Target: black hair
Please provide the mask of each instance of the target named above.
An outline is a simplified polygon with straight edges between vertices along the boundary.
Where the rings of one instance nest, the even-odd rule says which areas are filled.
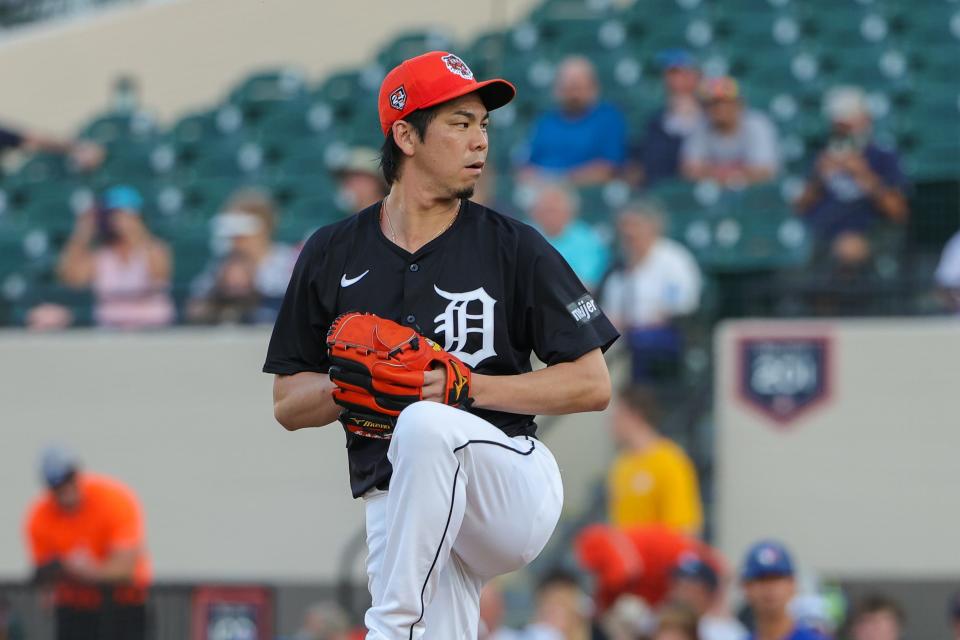
[[[661,419],[661,414],[659,405],[655,392],[650,388],[642,385],[632,384],[628,384],[620,389],[618,395],[619,399],[625,404],[632,413],[640,415],[646,422],[653,426],[658,425]]]
[[[582,588],[578,574],[563,567],[555,567],[546,573],[538,580],[536,588],[536,593],[541,593],[546,590],[553,587],[558,586],[574,587],[580,589]]]
[[[860,600],[854,609],[854,613],[851,617],[854,621],[858,621],[863,617],[870,614],[882,612],[887,612],[893,615],[899,624],[904,624],[906,620],[905,612],[899,603],[891,598],[881,594],[871,594]]]
[[[381,148],[380,161],[380,169],[388,186],[393,184],[399,176],[401,162],[404,156],[402,151],[395,142],[392,128],[387,134]],[[420,140],[424,140],[428,126],[436,118],[438,111],[437,107],[429,107],[413,111],[402,119],[411,125]]]

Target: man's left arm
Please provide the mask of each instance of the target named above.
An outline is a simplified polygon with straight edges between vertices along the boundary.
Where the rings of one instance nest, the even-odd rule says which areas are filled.
[[[545,415],[557,415],[588,411],[601,411],[608,405],[611,395],[611,385],[609,373],[601,350],[597,348],[570,362],[562,362],[531,372],[516,375],[496,376],[472,374],[471,393],[475,407],[520,414]]]

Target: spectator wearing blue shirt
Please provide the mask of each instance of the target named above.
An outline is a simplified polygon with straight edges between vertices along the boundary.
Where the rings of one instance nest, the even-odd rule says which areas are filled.
[[[797,212],[804,217],[822,250],[843,266],[860,266],[869,259],[871,252],[870,234],[884,221],[902,225],[910,214],[904,193],[906,180],[901,170],[898,154],[894,150],[882,147],[874,142],[871,135],[872,124],[863,91],[855,87],[842,86],[832,89],[826,96],[824,110],[831,123],[831,138],[817,158],[813,172],[796,204]]]
[[[550,183],[540,188],[530,213],[533,222],[552,246],[561,254],[588,289],[593,290],[603,277],[609,262],[609,248],[592,226],[578,218],[580,204],[578,195],[570,189],[560,184]]]
[[[754,628],[748,640],[829,640],[818,631],[797,624],[789,610],[789,606],[796,593],[795,570],[790,554],[782,544],[776,541],[766,540],[757,543],[749,549],[742,568],[741,579],[745,597],[753,615]]]
[[[601,183],[613,178],[624,162],[626,153],[626,121],[622,113],[614,106],[601,100],[599,83],[592,63],[582,56],[573,56],[562,61],[558,69],[554,89],[558,107],[540,116],[534,125],[529,147],[528,165],[523,170],[524,177],[561,177],[577,185]]]
[[[697,93],[701,75],[694,57],[687,51],[680,49],[662,51],[656,58],[663,71],[663,80],[667,98],[665,105],[654,114],[647,123],[637,156],[640,171],[639,180],[648,187],[663,179],[678,177],[681,172],[681,152],[684,142],[703,122],[704,116]]]

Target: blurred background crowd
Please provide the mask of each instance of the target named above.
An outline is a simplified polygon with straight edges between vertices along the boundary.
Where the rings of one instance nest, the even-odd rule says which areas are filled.
[[[737,638],[891,640],[904,637],[905,607],[882,592],[851,594],[803,573],[803,550],[761,539],[741,558],[725,558],[712,546],[712,452],[696,421],[712,385],[711,335],[720,320],[739,317],[956,316],[960,303],[960,3],[944,0],[857,0],[805,2],[798,0],[544,0],[520,21],[461,43],[424,28],[373,45],[368,63],[313,80],[294,68],[258,69],[225,90],[223,100],[162,125],[135,75],[119,76],[106,92],[106,107],[65,140],[34,131],[29,122],[2,124],[0,139],[0,325],[47,333],[86,326],[129,332],[183,325],[271,325],[301,246],[313,230],[377,202],[387,191],[379,169],[375,91],[386,71],[404,59],[435,48],[455,51],[479,77],[503,76],[518,86],[517,100],[490,119],[490,156],[475,200],[535,225],[568,261],[622,333],[629,366],[609,422],[609,436],[617,448],[594,512],[577,523],[566,548],[538,565],[535,594],[517,595],[495,581],[483,593],[481,638],[489,640],[733,640]],[[309,607],[296,640],[340,640],[356,637],[354,613],[331,601]],[[11,27],[70,11],[70,3],[2,0],[0,22]],[[70,473],[46,477],[51,502],[87,472],[70,456]],[[0,602],[0,639],[26,638],[15,607]],[[960,596],[937,606],[960,639]]]

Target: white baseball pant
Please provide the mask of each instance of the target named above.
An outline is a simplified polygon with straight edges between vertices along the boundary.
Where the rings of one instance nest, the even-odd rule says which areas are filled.
[[[509,437],[493,425],[470,413],[438,403],[425,401],[411,405],[400,414],[387,454],[393,468],[389,491],[368,493],[365,498],[368,553],[367,566],[372,605],[365,617],[367,640],[476,640],[478,632],[480,591],[486,580],[524,567],[541,552],[555,529],[562,508],[563,492],[559,470],[553,455],[541,441],[525,436]]]

